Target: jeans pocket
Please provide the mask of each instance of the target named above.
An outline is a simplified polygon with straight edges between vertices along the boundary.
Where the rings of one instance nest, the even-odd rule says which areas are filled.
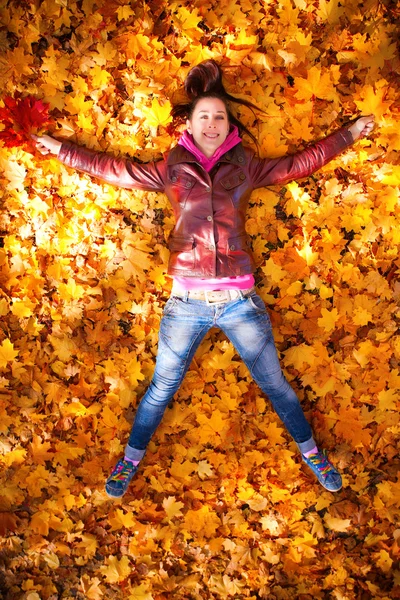
[[[259,313],[266,313],[266,307],[263,301],[259,295],[255,293],[254,293],[247,297],[247,300],[250,305],[253,309]]]
[[[163,316],[166,316],[170,314],[173,310],[176,304],[178,299],[177,298],[172,296],[172,297],[169,298],[166,303],[163,310]]]

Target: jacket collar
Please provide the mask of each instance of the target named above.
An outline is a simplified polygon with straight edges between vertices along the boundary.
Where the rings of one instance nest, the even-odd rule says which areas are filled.
[[[196,157],[184,147],[180,145],[177,145],[169,152],[167,160],[168,166],[183,163],[194,163],[198,164]],[[239,166],[244,166],[245,162],[245,152],[242,143],[239,143],[230,150],[221,156],[218,162],[222,163],[222,162]]]

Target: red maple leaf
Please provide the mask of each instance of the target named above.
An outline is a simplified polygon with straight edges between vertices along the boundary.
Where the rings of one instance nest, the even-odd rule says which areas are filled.
[[[19,97],[18,93],[15,97],[9,96],[4,96],[3,101],[5,106],[0,109],[0,122],[4,125],[4,129],[0,133],[0,138],[6,147],[13,147],[27,144],[32,145],[31,133],[36,133],[42,126],[51,124],[51,117],[48,112],[49,105],[40,100],[36,99],[32,96]]]

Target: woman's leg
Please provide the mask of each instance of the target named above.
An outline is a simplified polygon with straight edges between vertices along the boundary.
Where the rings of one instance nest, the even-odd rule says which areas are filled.
[[[260,387],[268,396],[274,408],[299,447],[303,460],[312,470],[323,487],[332,492],[339,491],[342,486],[342,477],[322,452],[318,450],[314,441],[311,428],[305,417],[298,398],[282,373],[273,338],[270,320],[263,302],[261,298],[255,294],[238,302],[228,304],[218,323],[235,346],[248,367],[253,377]]]
[[[226,310],[218,322],[218,324],[232,342],[246,364],[252,376],[260,387],[268,396],[275,410],[303,454],[315,447],[315,443],[310,425],[306,419],[298,398],[284,376],[278,358],[269,317],[262,299],[255,294],[250,297],[227,305]]]
[[[178,389],[183,379],[197,348],[207,331],[212,325],[212,318],[203,311],[199,310],[183,300],[172,296],[165,306],[160,326],[156,364],[152,380],[139,405],[125,451],[124,459],[119,460],[106,482],[106,493],[114,499],[123,496],[138,468],[138,463],[144,456],[146,447],[159,424],[167,406]]]
[[[140,460],[144,454],[146,447],[159,424],[168,405],[180,386],[189,367],[196,350],[207,332],[212,325],[212,317],[197,310],[180,298],[172,297],[166,304],[160,326],[156,364],[152,380],[139,405],[126,449],[126,457],[132,460]]]

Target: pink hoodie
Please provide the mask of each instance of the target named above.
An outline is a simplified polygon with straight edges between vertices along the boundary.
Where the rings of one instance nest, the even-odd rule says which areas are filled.
[[[213,156],[209,158],[205,156],[201,150],[195,145],[193,136],[186,131],[185,130],[178,142],[178,144],[184,147],[195,156],[195,157],[208,173],[214,165],[218,162],[222,155],[241,142],[237,126],[231,126],[229,134],[222,144],[218,147]]]

